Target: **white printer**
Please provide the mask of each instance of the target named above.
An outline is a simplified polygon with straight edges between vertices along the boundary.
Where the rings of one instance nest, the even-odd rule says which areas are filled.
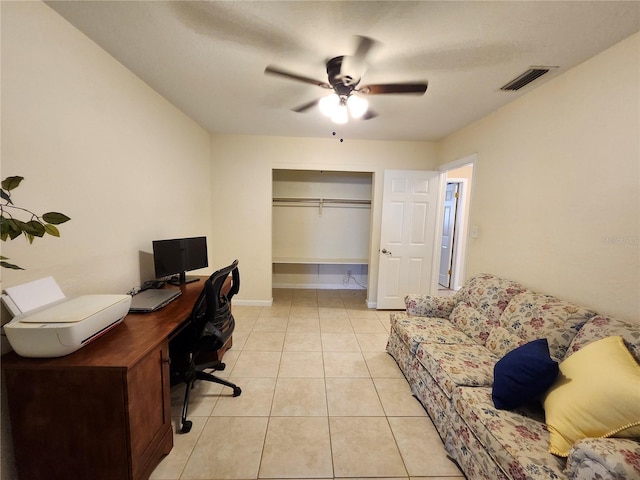
[[[120,324],[128,313],[131,300],[131,295],[114,295],[106,294],[84,295],[73,298],[66,298],[52,276],[21,285],[5,289],[6,294],[2,296],[2,301],[15,317],[3,327],[11,347],[21,356],[44,358],[64,356],[74,352]]]

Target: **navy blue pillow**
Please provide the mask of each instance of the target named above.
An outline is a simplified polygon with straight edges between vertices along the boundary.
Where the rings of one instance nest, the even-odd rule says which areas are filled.
[[[543,338],[529,342],[508,353],[494,365],[494,382],[492,392],[492,396],[496,409],[510,410],[535,399],[548,390],[555,381],[559,371],[558,363],[551,359],[547,339]]]

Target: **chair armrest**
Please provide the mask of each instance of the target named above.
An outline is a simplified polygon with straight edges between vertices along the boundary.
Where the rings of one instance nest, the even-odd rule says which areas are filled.
[[[405,297],[405,302],[407,313],[414,316],[434,317],[445,318],[449,317],[456,303],[455,297],[443,297],[424,295],[410,294]]]
[[[595,478],[606,480],[619,480],[635,478],[640,478],[640,442],[632,439],[614,438],[589,438],[576,442],[567,458],[566,472],[568,478],[574,480],[591,480]]]

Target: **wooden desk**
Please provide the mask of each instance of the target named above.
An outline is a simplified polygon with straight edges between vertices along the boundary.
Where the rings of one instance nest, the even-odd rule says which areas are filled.
[[[88,345],[68,356],[50,359],[25,359],[12,352],[2,357],[2,368],[5,377],[16,462],[20,480],[45,479],[139,480],[147,479],[162,457],[171,451],[173,443],[170,407],[169,364],[168,338],[182,327],[203,287],[203,280],[180,287],[182,295],[159,311],[146,314],[128,314],[123,323]]]

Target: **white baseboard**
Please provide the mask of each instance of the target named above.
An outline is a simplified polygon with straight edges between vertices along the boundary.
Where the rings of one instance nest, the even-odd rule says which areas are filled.
[[[271,307],[273,303],[273,299],[265,300],[246,300],[238,299],[234,298],[232,301],[233,305],[242,306],[248,306],[267,307]]]

